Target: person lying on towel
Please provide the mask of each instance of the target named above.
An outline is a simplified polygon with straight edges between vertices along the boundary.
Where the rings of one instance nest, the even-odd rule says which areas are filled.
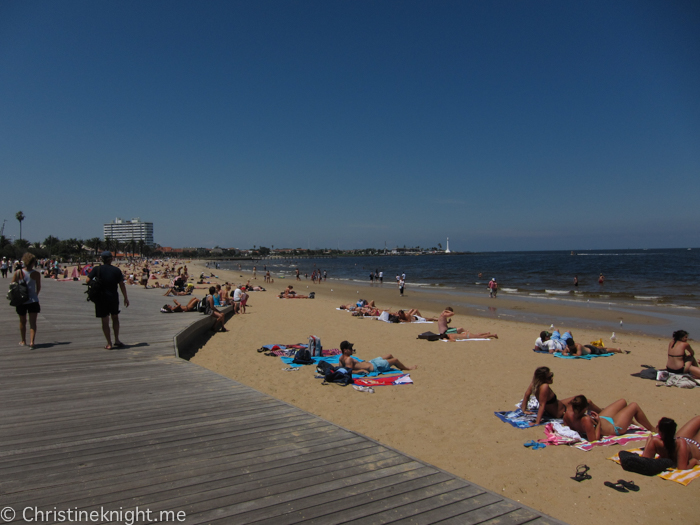
[[[368,361],[358,361],[351,356],[356,352],[353,348],[353,344],[347,341],[343,341],[340,345],[342,354],[339,360],[341,365],[354,373],[370,373],[374,372],[383,373],[391,371],[393,366],[401,370],[412,370],[417,369],[417,366],[407,367],[391,354],[373,359]]]

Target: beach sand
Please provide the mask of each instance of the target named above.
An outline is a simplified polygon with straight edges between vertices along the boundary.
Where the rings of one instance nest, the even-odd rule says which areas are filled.
[[[260,270],[256,283],[266,287],[268,292],[251,292],[247,314],[233,317],[227,324],[229,331],[203,339],[191,361],[366,436],[573,525],[605,520],[611,523],[649,523],[655,520],[697,522],[697,511],[691,502],[700,494],[700,480],[686,487],[670,481],[629,473],[608,459],[620,450],[642,446],[643,441],[621,446],[597,447],[587,453],[568,446],[549,446],[536,452],[522,445],[529,440],[544,438],[543,427],[519,430],[496,419],[494,411],[511,410],[521,398],[538,366],[549,366],[555,375],[552,387],[560,399],[583,393],[603,407],[620,398],[638,402],[654,425],[661,416],[673,417],[681,425],[698,413],[700,391],[655,386],[655,382],[630,376],[645,364],[664,367],[668,339],[618,332],[618,346],[633,353],[587,360],[566,360],[532,352],[535,340],[544,326],[473,316],[468,308],[458,309],[451,326],[498,333],[499,340],[446,343],[415,339],[418,333],[437,330],[437,324],[390,324],[352,316],[335,308],[358,299],[375,300],[379,308],[419,308],[424,315],[436,315],[450,302],[444,295],[412,293],[409,281],[404,298],[393,283],[362,288],[330,280],[317,286],[306,280],[280,279],[265,285]],[[390,354],[419,369],[411,372],[414,385],[378,387],[373,395],[334,385],[322,386],[320,379],[314,379],[315,367],[304,367],[300,372],[284,372],[282,360],[255,352],[264,344],[306,342],[310,334],[320,336],[324,349],[337,348],[342,340],[354,342],[358,357],[365,359]],[[252,277],[250,272],[216,270],[217,282],[243,283]],[[602,484],[620,479],[634,480],[641,488],[641,492],[619,493]],[[316,299],[282,300],[275,296],[291,283],[299,293],[316,292]],[[585,343],[602,337],[608,343],[609,331],[576,329],[575,340]],[[578,464],[590,465],[592,479],[579,483],[571,480]],[[593,321],[615,314],[583,307],[577,314]],[[212,272],[200,264],[188,263],[191,275]],[[484,304],[497,308],[502,300],[484,299]],[[669,326],[669,339],[672,331],[683,327]],[[557,325],[562,332],[570,327]]]

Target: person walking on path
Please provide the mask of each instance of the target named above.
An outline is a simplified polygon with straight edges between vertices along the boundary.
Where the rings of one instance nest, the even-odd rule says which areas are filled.
[[[109,350],[125,346],[119,339],[120,324],[119,319],[119,298],[117,287],[121,289],[125,307],[129,307],[129,301],[127,296],[123,273],[120,269],[112,265],[112,253],[106,250],[101,256],[103,264],[92,269],[87,277],[87,283],[96,278],[102,283],[102,295],[95,304],[95,316],[101,319],[103,332],[107,342],[105,349]],[[114,344],[112,344],[109,321],[111,316],[114,335]]]
[[[2,278],[7,278],[8,274],[8,262],[6,257],[3,257],[2,260],[0,268]]]
[[[498,288],[498,284],[495,278],[491,278],[493,279],[489,282],[488,286],[490,293],[490,298],[496,298],[497,296]]]
[[[403,296],[404,294],[405,281],[402,277],[401,279],[399,279],[398,283],[400,294],[400,296]]]
[[[35,346],[35,339],[37,328],[37,317],[40,312],[40,306],[38,296],[41,290],[41,274],[34,269],[37,262],[36,257],[27,251],[22,258],[24,269],[20,269],[15,272],[13,276],[12,282],[17,282],[24,281],[27,287],[29,298],[25,303],[15,307],[19,318],[19,323],[21,339],[20,346],[26,346],[26,334],[27,314],[29,315],[30,335],[29,349],[33,350]]]

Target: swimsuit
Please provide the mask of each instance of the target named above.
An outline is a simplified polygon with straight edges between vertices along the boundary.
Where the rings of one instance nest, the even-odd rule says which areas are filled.
[[[554,394],[552,398],[546,402],[546,405],[555,404],[553,405],[558,406],[558,400],[556,394]]]
[[[616,437],[621,435],[618,431],[618,430],[622,431],[622,427],[616,426],[612,418],[604,416],[599,416],[599,419],[604,419],[610,423],[613,427],[615,432]]]
[[[683,437],[678,437],[675,439],[684,439],[687,443],[691,443],[693,444],[700,449],[700,444],[697,442],[689,438]]]
[[[684,366],[678,369],[675,369],[667,367],[666,369],[669,373],[678,374],[683,374],[684,372]],[[679,355],[673,355],[669,353],[667,355],[668,357],[681,358],[685,358],[685,351],[683,354]],[[671,348],[673,348],[675,345],[677,341],[675,341]]]

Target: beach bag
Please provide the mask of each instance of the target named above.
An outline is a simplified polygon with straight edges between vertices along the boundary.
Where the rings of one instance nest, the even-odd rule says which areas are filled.
[[[655,459],[649,458],[644,458],[632,452],[626,451],[619,451],[620,464],[624,470],[648,476],[654,476],[674,467],[674,463],[672,459],[668,458],[659,458]]]
[[[311,335],[309,338],[308,350],[311,357],[322,357],[322,348],[320,338],[316,337],[318,336]]]
[[[19,306],[23,304],[29,300],[29,296],[28,287],[24,279],[17,282],[10,283],[7,298],[10,302],[10,306]]]
[[[436,341],[440,340],[440,335],[429,331],[420,334],[416,337],[419,339],[424,339],[430,341]]]
[[[95,277],[91,279],[87,284],[87,289],[85,293],[87,294],[87,301],[91,302],[96,303],[102,300],[104,295],[105,290],[105,286],[100,277],[100,267],[98,267],[96,271]]]
[[[314,364],[314,362],[308,349],[302,348],[297,351],[293,360],[293,364],[309,365]]]
[[[338,384],[342,386],[346,386],[353,383],[352,375],[344,368],[340,368],[338,369],[333,367],[324,377],[323,385],[332,384]]]

